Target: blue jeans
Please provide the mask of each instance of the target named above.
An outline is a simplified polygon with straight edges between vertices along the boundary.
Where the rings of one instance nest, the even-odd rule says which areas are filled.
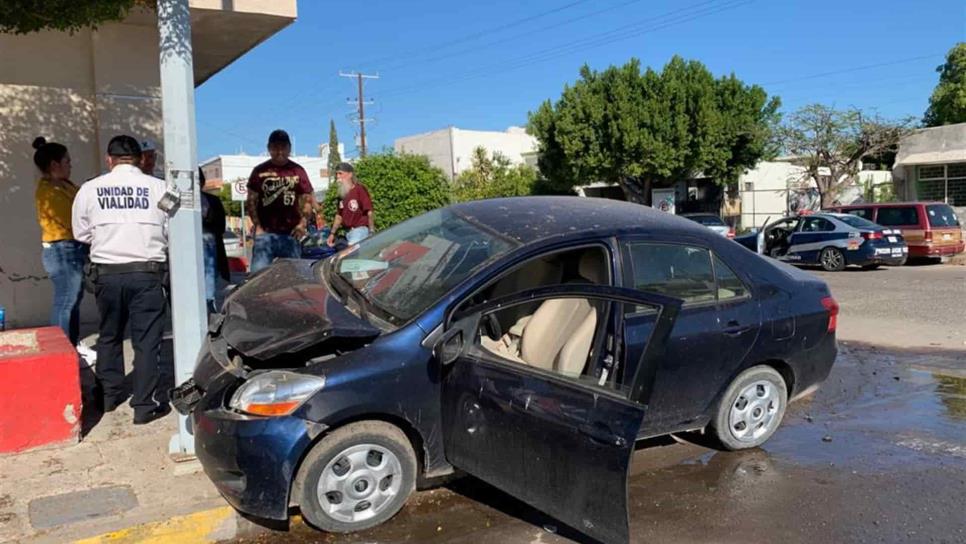
[[[79,336],[79,311],[83,293],[84,268],[88,260],[89,250],[88,246],[75,241],[58,241],[50,244],[42,249],[42,260],[43,266],[54,286],[54,296],[50,316],[50,324],[61,328],[68,337],[73,345],[77,344]]]
[[[254,241],[252,263],[251,262],[250,272],[255,273],[267,267],[277,258],[300,258],[300,248],[298,242],[290,235],[270,233],[257,234]]]
[[[346,237],[347,243],[351,245],[357,244],[365,239],[369,236],[370,232],[368,227],[355,227],[348,230]]]
[[[217,280],[217,253],[216,240],[214,235],[210,233],[203,233],[203,256],[205,284],[205,294],[209,307],[213,307],[215,299]]]

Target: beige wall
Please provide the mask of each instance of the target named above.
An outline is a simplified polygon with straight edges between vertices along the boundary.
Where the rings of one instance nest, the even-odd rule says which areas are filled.
[[[67,145],[72,158],[74,182],[80,183],[103,171],[103,152],[110,137],[121,132],[160,141],[161,129],[157,29],[151,25],[107,24],[95,32],[83,31],[73,34],[46,32],[22,36],[0,35],[0,207],[0,304],[7,310],[7,327],[46,324],[52,291],[41,263],[40,235],[33,199],[37,172],[32,162],[32,141],[37,135]],[[95,313],[91,296],[84,303],[84,321],[93,321]]]

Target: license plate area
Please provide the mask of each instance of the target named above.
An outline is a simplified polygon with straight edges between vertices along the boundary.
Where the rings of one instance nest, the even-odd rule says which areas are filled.
[[[194,408],[201,400],[204,394],[194,381],[194,378],[189,380],[171,390],[169,396],[172,405],[179,414],[186,415],[190,415]]]

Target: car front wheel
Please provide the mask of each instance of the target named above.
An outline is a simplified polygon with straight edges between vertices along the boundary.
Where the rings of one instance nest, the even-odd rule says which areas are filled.
[[[328,532],[345,533],[363,530],[380,524],[397,514],[415,488],[417,465],[415,453],[406,435],[394,425],[378,421],[364,421],[347,425],[332,432],[313,447],[302,463],[295,488],[303,517],[314,526]]]
[[[787,404],[787,389],[783,377],[770,366],[760,365],[748,369],[738,375],[725,392],[721,399],[712,425],[715,437],[726,450],[737,450],[753,448],[761,445],[774,433],[781,423]]]
[[[820,263],[823,269],[827,271],[840,271],[845,269],[846,265],[846,260],[844,254],[839,249],[832,247],[828,247],[823,249],[820,255]]]

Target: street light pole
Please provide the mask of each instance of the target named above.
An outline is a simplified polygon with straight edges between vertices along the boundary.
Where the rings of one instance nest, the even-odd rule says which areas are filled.
[[[198,185],[193,70],[189,0],[157,0],[160,47],[160,72],[163,112],[165,175],[167,185],[180,193],[181,205],[171,219],[169,227],[169,248],[175,379],[178,385],[191,377],[202,342],[206,325],[206,316],[201,239],[201,189]],[[169,453],[177,459],[194,456],[194,441],[186,416],[179,416],[179,432],[170,439]]]

